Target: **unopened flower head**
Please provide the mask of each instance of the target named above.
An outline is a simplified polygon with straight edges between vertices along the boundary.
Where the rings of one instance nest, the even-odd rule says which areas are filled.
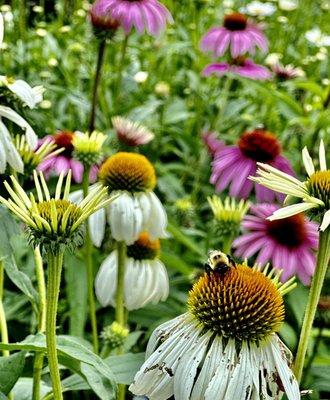
[[[319,148],[319,170],[316,170],[307,148],[305,147],[302,152],[302,158],[308,176],[306,180],[302,182],[295,178],[267,164],[258,163],[257,177],[250,177],[250,179],[270,189],[288,195],[287,202],[291,198],[296,198],[301,199],[299,203],[287,206],[274,212],[268,219],[273,220],[284,218],[309,210],[312,215],[321,218],[320,230],[323,231],[327,229],[330,224],[330,170],[327,169],[326,156],[323,140],[321,140]]]
[[[185,398],[191,400],[210,400],[276,398],[280,392],[285,392],[289,400],[300,400],[299,386],[289,366],[292,359],[291,355],[277,335],[284,318],[283,295],[294,287],[293,280],[284,285],[279,282],[279,275],[267,269],[262,270],[256,266],[251,268],[245,264],[239,264],[229,268],[226,273],[210,272],[203,275],[193,287],[188,296],[188,312],[162,325],[152,334],[147,349],[147,358],[129,389],[136,395],[146,395],[150,400],[176,398]]]
[[[211,197],[208,197],[208,201],[211,208],[214,214],[217,232],[220,237],[232,236],[236,236],[238,234],[241,222],[246,213],[250,206],[251,205],[247,202],[241,199],[238,203],[234,198],[226,197],[223,202],[218,196],[215,195]]]
[[[112,118],[112,123],[117,135],[118,140],[128,146],[138,146],[143,145],[148,143],[154,139],[154,133],[149,130],[144,126],[140,123],[131,121],[128,119],[120,117],[121,116],[117,116]]]
[[[156,176],[154,167],[146,157],[140,154],[124,152],[119,152],[108,158],[101,166],[99,172],[99,179],[102,184],[108,187],[109,194],[117,194],[118,198],[106,209],[94,214],[90,219],[91,237],[95,246],[100,246],[104,237],[106,221],[107,216],[112,236],[116,241],[124,241],[129,245],[135,242],[143,231],[149,232],[151,240],[167,237],[166,229],[167,223],[167,218],[165,210],[160,201],[153,191],[156,185]]]
[[[16,136],[15,143],[17,150],[23,161],[24,165],[24,170],[27,175],[29,175],[38,167],[40,163],[46,160],[51,157],[55,156],[63,151],[65,149],[58,148],[54,142],[50,140],[45,140],[38,149],[33,150],[29,147],[24,136]]]
[[[129,334],[129,329],[125,327],[124,327],[117,322],[115,321],[110,325],[104,328],[104,329],[101,333],[101,337],[104,341],[110,350],[113,350],[122,346],[124,343]]]
[[[71,170],[67,176],[65,182],[63,172],[59,177],[55,192],[55,196],[51,197],[50,193],[42,173],[37,174],[34,170],[34,180],[37,198],[32,193],[28,196],[24,190],[19,184],[15,177],[11,176],[11,183],[5,181],[4,184],[10,196],[8,200],[0,196],[0,201],[6,206],[20,219],[26,224],[28,231],[30,241],[34,247],[40,246],[48,252],[55,254],[61,251],[66,247],[73,247],[82,243],[83,231],[83,223],[90,215],[99,209],[107,205],[112,199],[107,197],[107,190],[100,185],[96,186],[88,195],[85,199],[78,204],[72,203],[68,198],[70,189],[71,179]],[[62,188],[64,185],[64,190],[62,195]]]
[[[169,292],[169,282],[167,272],[165,266],[159,259],[160,245],[159,240],[151,240],[149,233],[143,232],[135,242],[127,247],[126,252],[124,291],[124,302],[125,306],[128,310],[132,310],[142,308],[149,303],[155,304],[166,299]],[[95,289],[97,297],[102,306],[112,305],[114,308],[116,304],[117,277],[118,269],[118,261],[117,252],[115,249],[106,259],[102,264],[96,278],[95,285]]]
[[[244,55],[248,52],[254,54],[256,46],[265,53],[268,47],[266,38],[261,30],[257,25],[251,24],[246,16],[240,13],[231,13],[224,16],[223,26],[211,28],[203,37],[201,41],[201,49],[206,52],[211,51],[214,57],[222,57],[230,46],[230,53],[233,58]]]
[[[93,131],[90,135],[89,133],[76,132],[72,140],[73,152],[74,157],[78,160],[84,165],[89,167],[94,164],[98,164],[102,159],[102,147],[107,137],[102,133],[97,131]]]

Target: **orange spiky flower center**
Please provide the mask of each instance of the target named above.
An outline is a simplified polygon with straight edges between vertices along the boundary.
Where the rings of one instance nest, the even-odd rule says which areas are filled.
[[[231,31],[241,31],[246,29],[247,23],[247,17],[244,15],[240,13],[233,13],[226,15],[224,18],[224,22],[223,24],[225,28]]]
[[[74,137],[74,133],[70,131],[63,131],[56,133],[53,137],[53,139],[58,148],[64,148],[64,149],[61,154],[62,156],[71,157],[74,149],[72,142],[72,141]]]
[[[238,146],[243,154],[247,157],[252,159],[258,162],[266,162],[268,163],[272,161],[280,154],[281,148],[279,143],[275,136],[271,133],[262,129],[256,129],[256,130],[249,132],[244,133],[241,137],[238,142]]]
[[[284,307],[282,297],[274,282],[259,271],[244,265],[237,265],[236,268],[232,267],[226,274],[222,275],[215,273],[206,274],[198,280],[189,293],[188,306],[191,313],[205,329],[227,338],[231,338],[241,341],[259,342],[271,334],[278,331],[284,318]]]
[[[159,256],[160,246],[160,240],[151,240],[149,235],[146,231],[140,234],[140,235],[137,241],[127,247],[127,256],[135,259],[136,260],[154,259]]]

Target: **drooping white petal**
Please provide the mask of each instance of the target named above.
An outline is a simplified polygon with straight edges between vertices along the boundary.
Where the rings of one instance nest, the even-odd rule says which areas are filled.
[[[327,210],[324,215],[321,223],[320,230],[323,231],[324,231],[329,227],[330,223],[330,210]]]
[[[211,381],[220,363],[221,359],[223,346],[221,337],[217,336],[214,339],[206,356],[202,367],[194,386],[193,389],[190,400],[197,400],[204,399],[205,393],[209,384]]]
[[[305,148],[302,151],[302,157],[305,168],[308,175],[309,176],[310,176],[315,173],[315,169],[314,166],[313,161],[308,151],[307,147],[303,147]]]
[[[24,169],[24,164],[21,157],[13,143],[10,134],[8,130],[0,118],[0,142],[2,143],[4,150],[6,154],[6,160],[11,167],[16,171],[20,173],[23,173]]]
[[[28,83],[23,80],[18,79],[20,80],[16,80],[12,83],[7,85],[10,90],[22,101],[24,105],[26,105],[31,109],[33,109],[41,100],[42,102],[42,94],[41,87],[32,88]]]
[[[35,149],[37,145],[38,141],[38,138],[36,134],[32,128],[20,115],[10,108],[5,106],[0,106],[0,116],[1,116],[10,120],[19,126],[25,131],[26,141],[29,146],[31,149]]]
[[[115,307],[115,297],[117,286],[117,269],[118,271],[117,262],[117,251],[113,251],[102,263],[96,277],[95,282],[95,290],[96,296],[101,305],[104,307],[111,305]]]
[[[105,209],[100,209],[92,214],[89,218],[89,222],[90,236],[93,243],[96,247],[100,247],[104,238],[105,231],[106,225],[106,213]]]
[[[286,218],[295,215],[313,208],[317,207],[317,204],[313,203],[298,203],[300,204],[296,204],[285,207],[277,210],[269,217],[267,219],[271,221]]]
[[[7,162],[5,148],[4,150],[4,145],[2,144],[1,131],[0,132],[0,174],[3,174],[5,171]]]
[[[299,400],[301,397],[298,383],[292,371],[289,367],[287,361],[280,348],[278,342],[279,338],[275,337],[270,338],[270,345],[269,349],[272,354],[276,368],[282,383],[286,394],[289,400]]]
[[[319,149],[319,154],[320,170],[322,171],[326,171],[327,169],[326,159],[325,148],[324,144],[323,139],[321,139]]]
[[[191,394],[198,368],[204,357],[211,335],[212,334],[208,333],[197,339],[194,347],[193,347],[184,354],[178,365],[174,378],[174,395],[176,399],[185,400],[191,400]]]
[[[138,309],[143,307],[145,301],[148,296],[150,291],[149,287],[152,282],[150,284],[149,270],[148,266],[143,263],[139,260],[135,260],[132,258],[127,258],[125,268],[126,268],[125,275],[125,305],[128,310],[133,310]]]
[[[161,238],[165,238],[169,236],[166,231],[167,223],[167,217],[166,212],[163,206],[157,196],[151,191],[148,195],[150,201],[151,207],[149,218],[147,225],[147,231],[149,232],[152,239]]]

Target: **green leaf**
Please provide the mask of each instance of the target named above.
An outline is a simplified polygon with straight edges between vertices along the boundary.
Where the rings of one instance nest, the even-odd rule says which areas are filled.
[[[167,268],[169,268],[184,275],[188,276],[192,273],[193,269],[180,257],[176,255],[166,251],[162,250],[161,255],[161,260],[163,261]]]
[[[23,377],[19,378],[14,387],[12,391],[14,399],[17,400],[31,400],[32,398],[33,379],[31,378],[30,378]],[[51,386],[47,385],[45,382],[41,381],[40,388],[41,396],[43,397],[47,394],[52,391],[52,390]]]
[[[119,383],[128,385],[132,383],[135,375],[140,368],[143,363],[145,359],[145,354],[143,353],[132,354],[131,352],[126,354],[117,356],[110,356],[104,361],[110,366],[116,377],[117,382]]]
[[[88,348],[84,346],[82,340],[71,336],[62,335],[57,337],[57,347],[59,360],[61,364],[81,375],[87,382],[92,390],[96,390],[99,397],[103,400],[110,400],[115,399],[116,393],[116,383],[114,374],[108,365],[100,357],[95,354]],[[45,336],[42,334],[28,336],[23,342],[12,344],[8,344],[0,343],[0,349],[36,351],[42,352],[46,352],[46,345]],[[97,374],[103,385],[98,390],[95,381]]]
[[[68,253],[65,257],[65,269],[66,291],[70,309],[69,315],[70,323],[69,333],[73,336],[83,337],[85,331],[85,327],[87,316],[87,284],[86,269],[82,261],[74,255]]]
[[[15,384],[22,373],[25,363],[25,352],[21,351],[8,357],[0,357],[0,391],[6,395],[10,393]]]
[[[175,239],[179,242],[184,245],[189,249],[193,251],[196,254],[201,257],[204,257],[203,251],[200,248],[194,241],[183,233],[179,227],[170,222],[169,223],[167,229],[168,231],[173,237]]]

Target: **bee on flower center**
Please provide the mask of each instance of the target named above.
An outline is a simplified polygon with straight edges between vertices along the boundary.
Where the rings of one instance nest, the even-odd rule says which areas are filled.
[[[213,250],[209,252],[208,257],[207,263],[205,263],[204,267],[207,274],[216,273],[221,276],[223,276],[232,268],[236,268],[236,264],[232,257],[218,250]]]

